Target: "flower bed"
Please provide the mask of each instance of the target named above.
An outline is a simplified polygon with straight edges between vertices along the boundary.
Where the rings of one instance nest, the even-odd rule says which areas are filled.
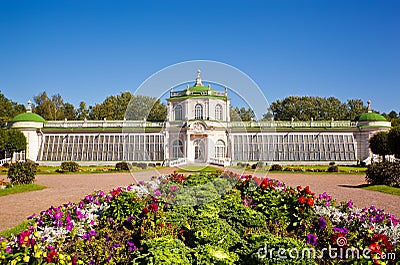
[[[186,175],[176,174],[158,177],[149,182],[115,189],[108,193],[99,191],[85,197],[78,203],[70,203],[48,209],[30,217],[31,224],[29,228],[10,238],[0,238],[0,263],[13,263],[99,264],[261,264],[355,264],[396,264],[400,256],[400,226],[394,216],[374,207],[362,209],[354,207],[352,201],[338,204],[326,193],[316,196],[308,186],[292,188],[276,180],[268,179],[261,180],[251,176],[240,176],[230,172]]]

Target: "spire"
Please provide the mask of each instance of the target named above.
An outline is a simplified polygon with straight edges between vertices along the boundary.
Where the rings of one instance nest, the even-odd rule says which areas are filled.
[[[368,107],[367,109],[368,113],[372,112],[371,104],[371,100],[369,100],[367,101]]]
[[[197,71],[197,76],[195,86],[203,86],[203,84],[202,84],[200,75],[201,71],[199,68]]]
[[[29,99],[27,103],[28,105],[26,111],[26,112],[31,113],[32,111],[31,101]]]

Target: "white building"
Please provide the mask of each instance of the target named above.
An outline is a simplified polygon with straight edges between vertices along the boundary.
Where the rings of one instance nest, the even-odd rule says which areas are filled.
[[[226,90],[218,91],[208,86],[203,86],[199,71],[194,85],[180,91],[170,91],[170,96],[167,100],[168,116],[166,122],[132,121],[128,120],[118,121],[46,121],[38,115],[31,112],[30,102],[27,112],[15,116],[8,126],[19,129],[24,133],[28,141],[26,157],[41,164],[59,164],[63,161],[77,161],[81,164],[113,164],[118,161],[163,163],[173,165],[188,163],[211,163],[223,165],[229,165],[244,161],[253,162],[261,161],[270,163],[291,164],[327,164],[332,161],[342,164],[355,164],[361,161],[368,161],[372,155],[368,146],[368,140],[377,131],[390,129],[391,125],[384,117],[371,111],[370,106],[368,112],[361,115],[354,121],[287,121],[233,122],[230,118],[230,101]]]

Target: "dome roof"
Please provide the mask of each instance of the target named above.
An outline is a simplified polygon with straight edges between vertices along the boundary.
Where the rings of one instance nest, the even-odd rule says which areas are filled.
[[[367,112],[360,115],[355,118],[356,121],[387,121],[387,119],[381,115],[373,112]]]
[[[44,118],[41,116],[35,113],[29,112],[24,112],[26,113],[21,113],[15,116],[11,121],[12,122],[39,122],[43,123],[46,122]]]

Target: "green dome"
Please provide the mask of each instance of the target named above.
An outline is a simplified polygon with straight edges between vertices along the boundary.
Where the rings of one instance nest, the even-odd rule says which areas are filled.
[[[189,87],[188,90],[193,91],[203,91],[214,90],[209,87],[199,86],[192,86],[194,87]]]
[[[368,112],[360,115],[354,120],[359,121],[387,121],[387,119],[381,115],[373,112]]]
[[[39,122],[43,123],[46,122],[44,118],[39,115],[35,113],[29,112],[24,112],[26,113],[21,113],[15,116],[11,121],[12,122]]]

